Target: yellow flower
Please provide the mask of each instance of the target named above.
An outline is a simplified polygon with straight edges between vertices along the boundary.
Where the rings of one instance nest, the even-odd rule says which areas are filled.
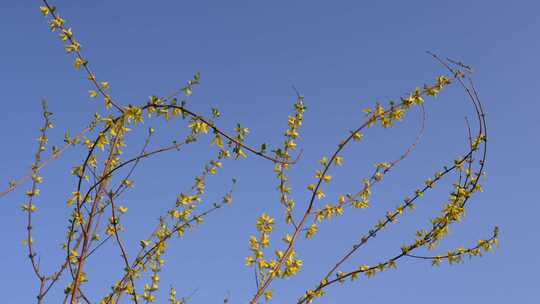
[[[421,95],[421,91],[420,88],[416,88],[416,89],[412,96],[414,103],[416,103],[418,105],[423,103],[424,101],[424,100]]]
[[[72,37],[73,37],[73,34],[71,28],[67,28],[69,29],[64,29],[62,30],[62,34],[60,36],[62,40],[62,41],[66,41]]]
[[[272,290],[267,290],[264,294],[265,300],[267,300],[267,301],[272,299]]]
[[[310,239],[311,238],[317,233],[318,229],[317,225],[316,224],[312,224],[308,229],[305,234],[306,238]]]
[[[318,198],[319,200],[324,198],[325,196],[324,192],[322,190],[318,190],[316,193],[317,200]]]
[[[327,183],[331,181],[331,176],[329,175],[325,175],[320,171],[318,170],[316,173],[315,177],[322,180]]]
[[[104,98],[105,105],[106,109],[110,109],[112,106],[112,101],[109,95],[106,95]]]
[[[211,143],[214,145],[219,146],[217,147],[223,148],[223,141],[220,135],[218,134],[217,133]]]
[[[73,41],[73,42],[65,47],[66,52],[69,53],[76,52],[80,51],[80,47],[81,47],[80,43]]]
[[[21,207],[21,208],[24,212],[28,212],[31,213],[36,211],[37,209],[37,207],[33,204],[23,204]]]
[[[66,21],[58,16],[54,19],[49,21],[49,26],[51,30],[51,31],[55,31],[58,28],[60,28],[64,26],[65,22]]]
[[[283,238],[282,239],[285,243],[290,244],[292,241],[292,236],[288,234],[285,234],[287,235]]]
[[[286,147],[292,150],[294,150],[296,148],[297,144],[292,140],[288,140],[285,144]]]
[[[208,133],[209,129],[209,125],[202,121],[198,120],[194,120],[187,126],[192,130],[193,134],[197,134],[201,133],[205,134]]]
[[[42,183],[43,179],[41,176],[33,175],[32,178],[35,183],[38,184]]]
[[[437,82],[438,86],[440,86],[441,87],[451,83],[451,81],[447,78],[444,76],[438,76],[437,78]]]
[[[245,260],[246,260],[245,264],[247,265],[245,266],[252,266],[254,264],[255,260],[252,256],[247,256]]]
[[[265,213],[263,213],[257,220],[257,225],[256,223],[257,230],[263,233],[268,233],[272,232],[275,219],[271,217],[270,217]]]
[[[83,60],[79,57],[78,56],[75,60],[74,66],[76,70],[79,70],[81,66],[86,64],[86,61]]]
[[[402,109],[398,108],[391,112],[392,118],[399,121],[402,120],[405,113],[406,112]]]
[[[261,236],[261,242],[260,240],[261,247],[265,248],[268,247],[269,247],[270,243],[270,239],[268,234],[264,233]]]
[[[354,132],[352,136],[353,140],[358,141],[362,140],[363,136],[363,134],[359,132]]]
[[[50,14],[50,10],[49,8],[45,6],[41,6],[40,9],[41,13],[45,16],[49,15]]]
[[[36,190],[31,191],[33,190],[28,190],[26,193],[27,196],[29,197],[38,196],[40,192],[40,190],[38,189],[34,189]]]

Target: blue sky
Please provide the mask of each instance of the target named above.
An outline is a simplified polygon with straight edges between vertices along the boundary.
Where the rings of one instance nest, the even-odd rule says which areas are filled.
[[[441,252],[488,237],[494,224],[501,228],[501,247],[496,252],[460,265],[435,267],[414,259],[399,264],[398,269],[370,279],[333,287],[319,303],[463,302],[502,303],[538,303],[539,242],[534,223],[539,212],[536,157],[540,155],[538,86],[540,6],[536,1],[274,1],[270,3],[251,1],[113,1],[52,1],[73,29],[99,79],[111,82],[111,93],[123,105],[144,103],[149,95],[165,95],[182,86],[196,72],[202,73],[202,82],[188,103],[196,112],[209,114],[212,106],[221,109],[220,127],[232,131],[237,121],[250,128],[249,143],[279,145],[295,98],[292,84],[305,96],[306,114],[300,146],[305,150],[300,162],[290,174],[297,206],[305,206],[307,195],[306,185],[312,182],[318,159],[331,153],[340,139],[363,120],[362,109],[380,101],[394,100],[445,71],[426,53],[427,49],[474,65],[476,83],[486,109],[489,137],[487,175],[483,183],[485,191],[474,198],[464,220],[441,245]],[[0,177],[5,183],[24,174],[32,160],[40,121],[40,99],[47,98],[56,127],[51,134],[51,144],[60,144],[66,131],[73,134],[84,127],[93,113],[102,111],[102,105],[87,98],[89,86],[82,73],[75,71],[58,38],[50,32],[39,10],[40,1],[5,0],[0,3],[2,104]],[[214,215],[185,239],[173,241],[162,276],[162,303],[170,284],[176,287],[180,296],[194,293],[192,303],[218,303],[229,294],[232,303],[246,303],[255,289],[251,269],[243,266],[248,250],[248,237],[255,232],[255,218],[263,212],[281,217],[272,163],[250,156],[247,160],[226,162],[222,173],[208,181],[208,201],[219,199],[233,177],[238,179],[234,204]],[[374,191],[373,209],[353,212],[322,227],[315,240],[302,242],[298,250],[306,265],[296,278],[275,282],[275,303],[291,303],[317,280],[363,232],[436,171],[466,149],[465,117],[474,118],[462,91],[455,86],[427,104],[427,128],[420,146]],[[211,154],[206,140],[180,153],[170,153],[145,162],[135,174],[136,188],[122,197],[129,210],[126,219],[128,248],[135,248],[180,191],[185,190]],[[76,185],[68,170],[82,160],[81,149],[74,149],[42,171],[45,180],[36,215],[36,244],[44,271],[52,271],[60,261],[67,211],[64,201]],[[4,274],[0,288],[4,303],[32,303],[37,289],[23,245],[25,218],[20,208],[26,190],[24,186],[0,200],[0,268]],[[412,113],[397,129],[388,130],[373,129],[366,133],[366,141],[345,151],[345,166],[331,173],[335,180],[327,190],[329,197],[356,190],[375,162],[392,160],[413,141],[419,126],[419,113]],[[451,188],[446,183],[424,198],[414,214],[404,217],[401,223],[388,229],[354,257],[348,267],[376,262],[392,255],[437,213]],[[88,264],[91,282],[86,289],[95,301],[106,291],[122,269],[116,249],[111,243]],[[186,133],[186,127],[180,122],[165,124],[150,120],[144,123],[160,132],[155,144],[168,142]],[[51,294],[48,303],[57,303],[62,296],[61,288]],[[130,156],[140,148],[140,140],[133,139]],[[285,230],[277,229],[276,240]]]

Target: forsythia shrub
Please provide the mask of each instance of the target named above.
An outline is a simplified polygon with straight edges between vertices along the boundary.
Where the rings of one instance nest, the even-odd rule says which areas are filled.
[[[182,98],[191,96],[202,77],[197,73],[179,90],[168,96],[153,96],[140,105],[123,105],[111,95],[109,82],[97,77],[83,53],[83,46],[72,29],[56,8],[44,0],[40,9],[51,31],[58,35],[75,69],[84,74],[89,83],[88,98],[102,100],[107,116],[95,114],[88,127],[75,137],[65,135],[65,146],[53,149],[46,158],[47,132],[53,125],[47,104],[43,102],[43,122],[31,171],[27,177],[11,182],[1,197],[27,181],[31,184],[22,208],[27,218],[27,236],[25,244],[30,262],[39,284],[38,303],[44,303],[46,297],[62,275],[71,277],[69,285],[63,286],[66,296],[64,303],[93,303],[82,287],[91,282],[85,271],[85,263],[101,245],[109,240],[115,241],[124,262],[124,270],[108,293],[100,297],[99,304],[122,302],[148,303],[157,301],[156,292],[160,287],[160,271],[165,265],[164,257],[171,239],[180,238],[194,226],[201,224],[206,216],[231,203],[235,179],[229,192],[223,195],[221,202],[205,207],[202,197],[206,190],[206,177],[217,174],[227,158],[244,158],[251,154],[274,163],[274,172],[278,180],[279,202],[283,209],[283,218],[274,218],[263,212],[256,220],[254,232],[247,241],[249,252],[244,264],[254,269],[257,289],[249,303],[273,299],[272,281],[294,277],[306,265],[295,248],[300,240],[313,238],[319,230],[320,223],[341,216],[350,209],[369,209],[372,190],[415,147],[415,143],[393,162],[376,163],[374,172],[365,178],[360,188],[353,193],[340,195],[326,202],[325,187],[333,181],[331,173],[335,168],[346,164],[341,151],[354,144],[361,143],[368,129],[377,127],[388,128],[396,127],[414,107],[424,112],[423,104],[438,95],[449,85],[462,86],[475,111],[478,127],[474,134],[469,125],[469,148],[427,180],[381,219],[329,268],[325,276],[315,281],[314,286],[298,299],[296,303],[310,303],[324,295],[327,287],[363,276],[370,278],[408,259],[425,259],[435,266],[445,261],[451,264],[462,262],[465,257],[480,256],[498,244],[498,229],[494,228],[493,235],[474,244],[431,256],[416,255],[415,251],[420,248],[435,250],[437,245],[448,233],[450,226],[460,221],[472,196],[482,190],[480,181],[484,173],[487,135],[484,110],[470,77],[471,71],[469,66],[431,54],[449,73],[435,78],[433,82],[411,90],[409,94],[386,104],[376,103],[372,108],[364,109],[364,122],[344,136],[331,156],[322,157],[307,188],[311,195],[308,203],[297,205],[291,197],[292,191],[287,174],[299,159],[297,144],[306,109],[303,96],[298,93],[293,112],[288,118],[282,146],[268,152],[265,143],[259,149],[245,143],[249,129],[239,124],[231,134],[223,130],[215,123],[221,114],[217,108],[207,117],[193,112]],[[190,190],[178,194],[176,201],[162,217],[149,237],[140,241],[140,251],[127,254],[122,238],[125,228],[122,221],[129,208],[117,203],[118,196],[136,185],[130,176],[141,161],[167,151],[179,149],[194,142],[201,136],[209,136],[216,155],[195,178]],[[71,146],[84,146],[87,151],[81,164],[72,168],[71,173],[77,182],[66,203],[71,210],[64,249],[67,256],[56,272],[47,275],[40,270],[34,245],[32,220],[39,207],[37,200],[44,179],[39,175],[40,169]],[[442,180],[453,176],[455,180],[448,199],[439,216],[431,219],[429,227],[417,231],[414,240],[398,249],[393,256],[374,265],[359,265],[355,268],[344,268],[344,264],[357,251],[383,230],[414,209],[424,194]],[[148,150],[148,143],[156,131],[150,127],[143,149],[136,157],[125,159],[122,153],[126,146],[126,134],[150,118],[168,120],[183,119],[190,131],[184,139],[154,150]],[[171,287],[168,302],[174,304],[184,303],[185,299],[178,299],[175,290]],[[116,185],[112,179],[123,168],[130,168]],[[275,225],[285,225],[288,233],[276,236]],[[150,275],[150,282],[138,282],[145,273]]]

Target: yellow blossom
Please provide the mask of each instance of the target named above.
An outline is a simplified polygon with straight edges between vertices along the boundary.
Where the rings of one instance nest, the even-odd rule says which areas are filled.
[[[49,8],[45,6],[41,6],[40,9],[41,13],[45,16],[49,15],[50,14],[50,10]]]
[[[363,134],[361,132],[357,131],[358,132],[354,132],[352,136],[352,137],[354,141],[358,141],[362,140],[363,136]]]
[[[75,61],[74,65],[76,70],[79,70],[82,65],[86,64],[86,62],[80,58],[78,56],[75,60]]]
[[[272,299],[272,290],[267,290],[264,294],[265,300],[267,300],[267,301]]]

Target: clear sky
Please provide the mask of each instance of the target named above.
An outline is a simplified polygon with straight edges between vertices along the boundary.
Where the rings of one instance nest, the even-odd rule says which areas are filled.
[[[292,84],[304,95],[307,108],[300,146],[305,150],[302,159],[291,174],[294,197],[301,208],[307,203],[306,185],[313,182],[318,159],[332,152],[341,138],[362,121],[362,109],[380,101],[394,100],[445,71],[425,52],[429,50],[474,66],[476,83],[486,109],[489,134],[487,175],[483,182],[485,192],[475,196],[462,223],[452,227],[450,236],[442,243],[439,251],[476,244],[476,240],[489,236],[494,225],[501,227],[501,247],[493,253],[458,265],[433,268],[423,261],[408,260],[398,265],[398,271],[388,271],[376,277],[333,287],[319,303],[540,303],[538,276],[540,261],[537,216],[540,212],[538,197],[539,111],[538,89],[540,9],[538,1],[79,1],[52,1],[73,29],[99,78],[110,82],[112,95],[123,105],[145,103],[149,95],[165,95],[182,86],[196,72],[201,72],[202,82],[188,102],[192,109],[207,115],[214,106],[223,112],[219,125],[232,131],[237,121],[250,128],[249,143],[278,146],[295,98]],[[102,104],[88,99],[89,84],[82,73],[75,71],[56,34],[51,33],[39,11],[40,1],[4,0],[0,2],[0,29],[2,40],[0,66],[2,117],[0,124],[1,151],[0,178],[3,184],[26,173],[32,160],[40,121],[40,100],[47,97],[56,127],[51,134],[51,144],[61,144],[64,132],[81,130],[95,112],[103,113]],[[272,163],[250,156],[247,160],[225,162],[223,172],[208,181],[208,203],[219,198],[235,176],[238,180],[234,204],[208,217],[206,222],[183,240],[175,240],[166,257],[158,303],[165,303],[168,286],[175,286],[180,296],[194,293],[190,303],[220,303],[227,294],[232,303],[246,303],[255,290],[252,270],[244,266],[244,258],[249,254],[248,237],[255,232],[255,218],[263,212],[281,217]],[[296,278],[274,282],[275,303],[293,303],[307,288],[311,288],[344,251],[392,207],[467,148],[464,117],[474,118],[462,91],[455,86],[427,104],[427,127],[421,144],[374,192],[372,209],[349,211],[344,217],[323,225],[314,240],[301,242],[297,251],[306,264]],[[186,188],[211,154],[206,140],[182,152],[172,152],[143,163],[135,175],[136,188],[122,197],[129,210],[126,219],[128,248],[135,249],[167,207],[173,205],[176,194]],[[60,263],[67,213],[65,201],[76,184],[68,170],[82,161],[81,149],[66,152],[61,160],[42,170],[45,181],[36,214],[36,244],[43,270],[50,272]],[[25,236],[25,217],[20,208],[27,185],[0,200],[0,259],[2,304],[34,303],[37,287],[21,241]],[[335,181],[327,189],[328,197],[357,190],[363,177],[371,173],[373,163],[392,160],[413,141],[419,126],[419,115],[414,111],[397,129],[367,131],[365,142],[345,151],[345,166],[332,172]],[[401,245],[413,239],[415,229],[427,227],[447,197],[451,185],[445,183],[418,203],[417,211],[379,235],[352,259],[346,269],[383,260],[398,252]],[[112,241],[88,264],[90,283],[85,290],[95,301],[106,292],[123,267]],[[181,137],[187,130],[181,121],[165,125],[149,119],[144,126],[155,126],[160,134],[155,145]],[[58,303],[62,297],[62,288],[57,288],[46,303]],[[140,141],[134,140],[128,155],[140,150]],[[279,228],[274,238],[286,232]]]

